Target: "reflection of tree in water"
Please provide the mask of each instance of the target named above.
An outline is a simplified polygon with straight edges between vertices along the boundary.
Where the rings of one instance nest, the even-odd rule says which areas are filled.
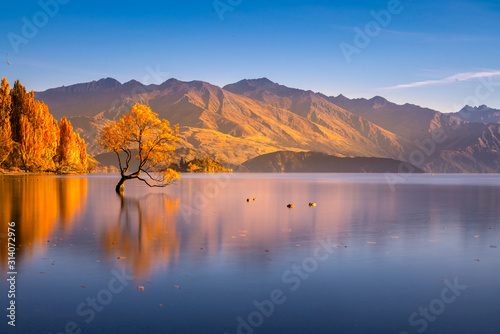
[[[141,199],[120,196],[121,205],[120,212],[116,225],[108,224],[100,234],[102,246],[107,256],[111,256],[115,258],[125,258],[122,263],[126,265],[133,273],[137,277],[147,276],[151,270],[168,266],[169,261],[177,259],[179,249],[179,241],[176,236],[176,217],[180,209],[180,199],[173,200],[164,194],[149,194]]]
[[[76,215],[85,207],[87,195],[87,178],[59,177],[34,175],[32,176],[5,176],[0,179],[0,191],[2,202],[0,209],[0,234],[1,242],[0,253],[2,269],[6,265],[7,255],[7,247],[2,247],[7,244],[6,234],[8,222],[16,221],[16,244],[18,248],[16,255],[18,261],[22,261],[27,254],[32,254],[34,245],[47,245],[47,240],[51,239],[55,230],[66,231],[70,229]],[[52,245],[56,240],[50,240]]]

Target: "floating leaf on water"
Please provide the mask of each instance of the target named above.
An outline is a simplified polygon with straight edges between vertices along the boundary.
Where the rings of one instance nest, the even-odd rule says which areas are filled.
[[[182,288],[178,285],[175,285],[174,287],[179,290]]]
[[[138,286],[138,288],[140,291],[144,291],[144,286]]]

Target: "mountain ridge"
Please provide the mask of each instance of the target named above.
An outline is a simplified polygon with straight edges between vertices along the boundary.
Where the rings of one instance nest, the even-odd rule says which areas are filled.
[[[452,115],[465,121],[474,122],[479,122],[487,124],[493,123],[497,124],[500,123],[500,109],[496,109],[483,105],[476,107],[474,107],[467,105],[459,111],[450,115]]]
[[[185,82],[173,78],[157,85],[146,85],[134,80],[122,84],[115,79],[107,78],[96,81],[51,89],[35,93],[36,98],[45,101],[56,118],[67,116],[87,143],[89,152],[95,155],[102,152],[96,141],[97,135],[106,124],[116,120],[136,103],[146,104],[162,118],[168,119],[172,125],[179,124],[181,135],[180,148],[203,151],[213,156],[218,156],[225,163],[237,165],[263,154],[279,151],[317,151],[344,157],[375,157],[411,161],[416,152],[425,157],[415,165],[428,171],[467,172],[485,172],[500,171],[500,166],[496,161],[500,139],[498,125],[467,121],[438,111],[410,104],[398,105],[378,96],[367,99],[350,99],[340,94],[336,97],[281,85],[266,78],[246,79],[221,87],[202,81],[196,80]],[[433,143],[436,149],[432,152],[425,152],[418,144],[429,142],[438,131],[446,138],[442,143]]]

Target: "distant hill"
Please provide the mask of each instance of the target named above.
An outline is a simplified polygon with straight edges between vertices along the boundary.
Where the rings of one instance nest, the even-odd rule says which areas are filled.
[[[116,120],[136,103],[146,104],[162,118],[168,119],[172,125],[179,124],[181,141],[177,147],[204,153],[235,170],[245,161],[269,153],[281,151],[304,152],[313,151],[341,157],[370,157],[385,158],[407,161],[426,171],[437,172],[473,173],[478,172],[500,172],[500,127],[495,110],[483,106],[470,111],[469,119],[462,119],[464,113],[452,115],[410,104],[398,105],[378,96],[370,99],[350,99],[342,95],[328,96],[310,91],[286,87],[265,78],[240,81],[222,88],[203,81],[183,82],[172,78],[159,85],[144,85],[134,80],[123,84],[114,79],[108,78],[91,82],[56,88],[34,94],[36,98],[45,102],[56,118],[68,117],[76,130],[86,140],[88,152],[95,156],[104,153],[97,143],[97,136],[105,125]]]
[[[396,173],[406,171],[412,171],[415,173],[423,173],[423,170],[400,161],[392,159],[382,158],[364,158],[360,157],[354,158],[338,157],[318,152],[274,152],[257,157],[249,160],[242,165],[252,172],[283,173],[331,173],[335,172],[342,173]]]

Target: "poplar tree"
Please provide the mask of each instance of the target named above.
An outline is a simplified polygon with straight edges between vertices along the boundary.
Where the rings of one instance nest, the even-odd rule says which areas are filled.
[[[4,77],[1,82],[0,91],[0,165],[4,162],[11,153],[13,149],[12,133],[10,121],[11,105],[10,86]]]

